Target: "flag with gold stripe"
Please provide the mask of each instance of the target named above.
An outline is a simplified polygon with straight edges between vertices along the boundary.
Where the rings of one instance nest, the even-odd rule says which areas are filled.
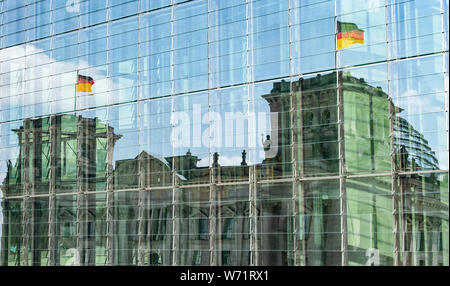
[[[353,45],[357,43],[362,44],[364,44],[364,32],[361,28],[360,30],[357,25],[353,23],[337,21],[337,33],[336,37],[337,45],[337,50],[348,48]]]
[[[80,75],[78,75],[76,87],[76,91],[79,92],[92,92],[92,85],[95,83],[92,77],[88,76]],[[90,94],[91,96],[94,94]]]

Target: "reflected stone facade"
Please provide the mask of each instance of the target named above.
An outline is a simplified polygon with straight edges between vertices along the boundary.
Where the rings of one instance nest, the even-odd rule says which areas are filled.
[[[433,0],[425,6],[421,1],[369,1],[371,5],[357,1],[234,0],[86,1],[23,1],[5,0],[0,2],[0,227],[0,265],[212,265],[241,266],[258,265],[325,266],[370,265],[449,265],[448,115],[448,0]],[[337,22],[355,22],[365,39],[345,49],[336,49]],[[91,77],[88,93],[79,90],[80,78]]]

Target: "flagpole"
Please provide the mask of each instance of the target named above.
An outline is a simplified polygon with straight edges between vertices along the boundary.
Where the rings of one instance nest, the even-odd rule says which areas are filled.
[[[334,2],[335,16],[335,65],[337,86],[338,124],[338,146],[339,168],[339,197],[340,219],[340,237],[341,243],[340,247],[341,257],[341,266],[348,266],[348,241],[347,218],[347,211],[346,174],[345,156],[344,113],[344,98],[342,86],[342,70],[340,70],[340,64],[339,60],[337,36],[338,32],[338,24],[339,26],[338,18],[337,1]]]

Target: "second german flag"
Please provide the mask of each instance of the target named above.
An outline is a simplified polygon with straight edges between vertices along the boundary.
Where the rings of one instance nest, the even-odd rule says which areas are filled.
[[[364,44],[364,31],[358,28],[357,24],[337,21],[337,33],[336,37],[337,43],[337,50],[344,49],[349,47],[356,43],[363,44]]]
[[[92,92],[92,85],[95,83],[92,77],[88,76],[78,75],[77,83],[76,87],[76,91],[79,92]]]

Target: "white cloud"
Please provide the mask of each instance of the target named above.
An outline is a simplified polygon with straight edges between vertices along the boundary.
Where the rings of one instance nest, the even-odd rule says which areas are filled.
[[[0,106],[0,110],[13,109],[19,107],[24,106],[24,112],[20,118],[14,118],[16,111],[10,111],[7,120],[13,120],[37,116],[44,116],[53,113],[71,111],[73,110],[74,104],[77,69],[87,73],[94,78],[93,94],[98,93],[99,96],[95,97],[84,94],[78,94],[77,101],[77,108],[93,107],[106,104],[106,92],[109,87],[113,87],[112,81],[105,78],[103,71],[91,66],[85,61],[80,61],[77,66],[76,62],[66,61],[57,61],[49,56],[44,50],[36,48],[34,45],[27,44],[8,48],[3,50],[0,56],[2,60],[0,68],[2,74],[0,77],[0,97],[4,106]],[[36,104],[40,108],[33,108]]]
[[[242,157],[240,156],[230,156],[232,157],[226,156],[219,156],[219,164],[222,166],[239,166],[242,160]]]
[[[201,158],[201,160],[197,163],[197,167],[208,167],[209,165],[209,158],[207,157],[203,157],[205,158]]]

